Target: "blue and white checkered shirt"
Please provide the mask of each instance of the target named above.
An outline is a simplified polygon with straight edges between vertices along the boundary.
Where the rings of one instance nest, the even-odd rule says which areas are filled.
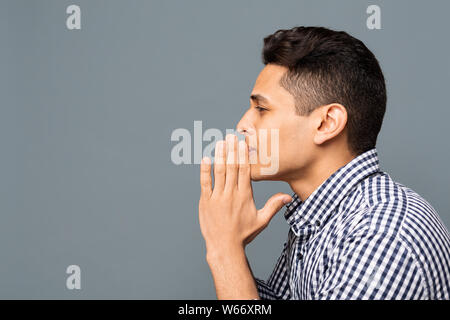
[[[335,172],[325,181],[303,202],[294,193],[293,200],[287,206],[285,217],[290,227],[287,241],[271,275],[266,282],[255,278],[259,294],[262,299],[450,299],[450,234],[431,205],[414,191],[392,180],[387,173],[380,171],[376,148],[374,148],[358,156]]]

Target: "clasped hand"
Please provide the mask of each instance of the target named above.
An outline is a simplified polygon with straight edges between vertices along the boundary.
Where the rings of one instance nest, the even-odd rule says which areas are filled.
[[[214,188],[212,184],[211,167],[211,160],[206,157],[202,159],[200,171],[201,194],[199,202],[199,219],[201,231],[206,243],[207,254],[215,253],[228,254],[231,250],[243,248],[255,238],[261,231],[267,227],[271,219],[284,205],[293,200],[288,194],[278,193],[270,198],[262,209],[257,210],[254,202],[251,181],[251,169],[249,161],[248,146],[245,141],[238,141],[237,136],[228,134],[225,141],[216,142],[213,175],[214,173]]]

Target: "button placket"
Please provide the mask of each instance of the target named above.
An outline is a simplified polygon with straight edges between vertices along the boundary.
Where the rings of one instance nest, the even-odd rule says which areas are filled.
[[[302,273],[305,269],[305,256],[307,252],[310,245],[309,241],[310,242],[314,237],[317,233],[318,229],[314,225],[316,224],[307,224],[303,230],[302,234],[299,235],[297,245],[295,269],[295,273],[294,277],[295,281],[294,287],[296,295],[299,297],[301,296],[300,291],[302,288],[302,284],[298,281],[302,279]]]
[[[302,247],[304,238],[305,237],[301,236],[295,239],[295,249],[292,256],[293,266],[293,270],[292,283],[291,287],[296,296],[299,289],[299,281],[303,263],[303,252],[302,254],[303,249]]]

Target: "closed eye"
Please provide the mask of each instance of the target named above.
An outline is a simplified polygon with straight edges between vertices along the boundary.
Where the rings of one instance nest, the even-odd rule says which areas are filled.
[[[268,110],[259,106],[255,106],[256,109],[260,112],[261,112]]]

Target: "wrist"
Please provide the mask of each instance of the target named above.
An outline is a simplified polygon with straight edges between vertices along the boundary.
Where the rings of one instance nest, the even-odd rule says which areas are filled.
[[[234,260],[242,258],[246,259],[244,246],[240,245],[233,245],[229,246],[223,246],[219,248],[208,248],[207,246],[206,259],[207,263],[211,265],[216,264],[216,263],[221,264],[225,261],[230,260]]]

